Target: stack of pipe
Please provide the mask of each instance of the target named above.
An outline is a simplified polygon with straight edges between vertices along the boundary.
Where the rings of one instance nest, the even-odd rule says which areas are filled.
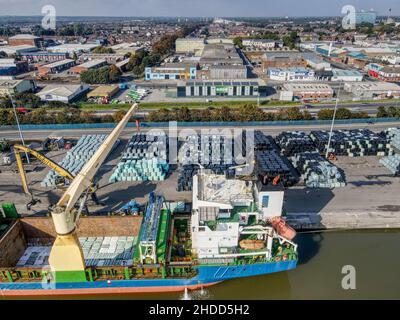
[[[282,181],[285,186],[290,186],[298,182],[298,177],[293,167],[288,160],[288,159],[280,155],[278,151],[274,150],[269,151],[256,151],[256,167],[257,173],[262,183],[266,184],[269,181],[274,179],[275,177],[280,176],[280,181]]]
[[[387,138],[389,142],[388,146],[389,148],[389,154],[388,156],[381,159],[380,162],[383,165],[391,172],[396,175],[400,175],[400,129],[398,128],[390,128],[384,133]]]
[[[385,138],[375,133],[368,129],[354,129],[352,130],[334,130],[333,132],[329,151],[337,155],[354,157],[372,155],[383,156],[387,154],[387,142]],[[314,142],[320,152],[326,152],[329,138],[329,131],[312,131],[310,135],[311,138]]]
[[[317,152],[303,152],[305,153],[298,154],[291,158],[292,163],[298,170],[301,174],[302,179],[303,179],[306,186],[312,188],[330,188],[343,187],[346,185],[345,178],[342,172],[335,166],[323,157]]]
[[[104,134],[99,135],[84,135],[80,138],[75,146],[68,152],[63,160],[58,164],[62,167],[68,171],[74,176],[75,176],[80,172],[83,167],[89,160],[98,149],[103,142],[108,136]],[[52,187],[56,186],[56,182],[60,177],[55,171],[51,170],[44,179],[41,183],[41,187]]]
[[[178,160],[180,165],[178,169],[178,180],[177,191],[191,191],[193,186],[192,181],[192,177],[197,174],[200,168],[207,169],[216,174],[224,174],[231,170],[229,168],[236,165],[234,158],[234,151],[236,140],[227,138],[222,135],[189,135],[179,149]]]
[[[138,133],[133,136],[129,142],[116,168],[108,180],[112,183],[122,181],[164,181],[169,171],[169,164],[167,160],[168,148],[168,138],[161,132],[152,132],[150,133]]]
[[[318,151],[313,141],[307,133],[300,131],[293,131],[289,132],[285,131],[275,137],[275,141],[281,149],[281,153],[286,156],[293,156],[299,153],[302,153],[308,151]]]

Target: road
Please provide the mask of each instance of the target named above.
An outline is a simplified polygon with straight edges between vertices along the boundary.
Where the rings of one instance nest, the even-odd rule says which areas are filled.
[[[52,135],[58,136],[62,136],[66,138],[74,138],[79,137],[85,134],[107,134],[111,132],[112,128],[99,128],[97,129],[84,129],[52,130],[54,131],[46,130],[37,130],[25,131],[23,132],[25,139],[29,140],[42,139]],[[331,127],[328,125],[309,125],[273,126],[264,126],[246,127],[256,130],[261,130],[270,135],[276,135],[283,131],[290,131],[299,130],[308,132],[314,130],[327,130]],[[381,131],[387,128],[400,126],[400,121],[395,121],[395,122],[372,124],[346,124],[336,125],[334,129],[346,129],[369,128],[374,131]],[[12,130],[3,130],[0,137],[12,140],[19,140],[19,136],[18,131]],[[136,133],[136,128],[132,127],[126,127],[121,135],[121,138],[130,138],[135,131]],[[183,129],[191,129],[197,131],[208,129],[209,130],[218,130],[218,128],[207,126],[203,127],[186,127]],[[141,128],[141,131],[145,132],[152,129],[158,130],[159,129],[168,130],[168,128]],[[237,129],[237,126],[230,126],[228,121],[226,127],[222,127],[219,129]]]

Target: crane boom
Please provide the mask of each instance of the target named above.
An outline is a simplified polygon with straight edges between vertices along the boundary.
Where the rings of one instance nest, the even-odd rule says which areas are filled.
[[[63,168],[56,163],[40,153],[39,152],[22,145],[13,145],[14,151],[17,162],[19,172],[21,177],[23,188],[25,193],[32,196],[28,186],[26,175],[21,156],[21,152],[26,152],[24,153],[30,154],[36,158],[42,163],[59,174],[63,177],[67,178],[68,180],[73,181],[74,177],[69,171]]]
[[[91,186],[92,182],[91,182],[99,168],[108,155],[119,136],[129,120],[132,116],[137,108],[138,104],[134,104],[127,113],[110,134],[91,158],[73,180],[66,191],[60,199],[52,212],[52,216],[57,234],[67,234],[71,232],[75,229],[76,221],[77,216],[75,210],[73,210],[76,203],[85,191]]]
[[[54,279],[58,282],[69,282],[74,281],[79,282],[86,281],[85,260],[76,231],[76,225],[79,215],[79,210],[75,208],[75,204],[87,189],[91,186],[91,182],[100,166],[106,158],[123,129],[138,107],[138,103],[135,103],[91,158],[72,182],[51,213],[57,235],[49,256],[49,263]]]

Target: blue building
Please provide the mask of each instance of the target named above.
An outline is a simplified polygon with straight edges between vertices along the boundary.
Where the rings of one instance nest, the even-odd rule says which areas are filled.
[[[356,25],[359,25],[363,23],[375,24],[377,17],[377,13],[373,11],[359,11],[361,12],[356,12]]]
[[[197,70],[196,66],[192,66],[181,64],[168,64],[164,66],[152,67],[145,67],[145,80],[149,81],[150,80],[191,80],[196,79],[196,70]]]

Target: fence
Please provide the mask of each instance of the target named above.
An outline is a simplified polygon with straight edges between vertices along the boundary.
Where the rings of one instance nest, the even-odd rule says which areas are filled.
[[[262,121],[240,122],[237,121],[233,122],[177,122],[178,127],[226,127],[249,127],[272,126],[290,126],[323,125],[327,125],[331,124],[331,120],[302,120],[300,121]],[[81,124],[57,124],[21,125],[21,129],[26,131],[39,130],[62,130],[85,129],[101,129],[114,128],[117,123],[83,123]],[[354,124],[385,123],[400,121],[400,118],[369,118],[365,119],[336,120],[335,124],[339,125]],[[160,128],[169,126],[169,122],[140,122],[140,128]],[[9,130],[17,130],[17,126],[0,126],[0,131]],[[130,122],[126,127],[136,127],[135,122]]]

